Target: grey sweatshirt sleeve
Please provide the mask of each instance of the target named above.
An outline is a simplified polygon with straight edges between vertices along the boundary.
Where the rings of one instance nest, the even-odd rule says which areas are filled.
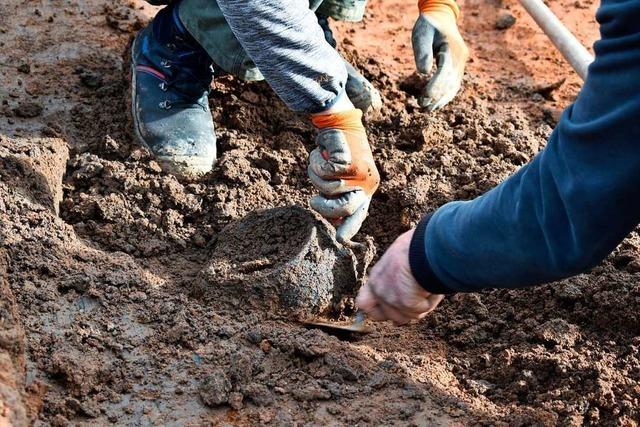
[[[265,78],[280,98],[294,111],[308,113],[316,113],[330,107],[343,94],[347,75],[344,63],[339,55],[327,42],[314,14],[309,8],[309,0],[218,0],[218,4],[235,35]]]

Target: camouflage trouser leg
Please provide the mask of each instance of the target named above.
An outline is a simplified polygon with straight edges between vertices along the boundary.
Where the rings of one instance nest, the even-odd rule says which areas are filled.
[[[316,11],[317,13],[338,20],[357,22],[362,20],[365,11],[367,0],[323,0]]]
[[[243,80],[264,80],[263,76],[246,53],[229,26],[215,0],[182,0],[179,7],[179,17],[189,32],[208,53],[216,65],[223,70]],[[309,7],[318,13],[338,20],[357,21],[362,19],[367,0],[309,0]],[[168,4],[171,0],[146,0],[152,4]]]
[[[215,0],[182,0],[179,9],[180,19],[191,34],[209,54],[214,62],[218,67],[242,80],[251,81],[265,79],[239,43],[225,19],[221,10]]]

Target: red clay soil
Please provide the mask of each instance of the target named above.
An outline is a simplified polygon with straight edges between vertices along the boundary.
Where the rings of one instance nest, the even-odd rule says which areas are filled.
[[[288,111],[265,83],[246,84],[224,75],[215,80],[210,102],[218,134],[220,160],[213,173],[195,182],[181,182],[164,172],[133,139],[127,114],[128,88],[122,68],[127,42],[154,11],[138,2],[91,0],[80,2],[4,0],[0,26],[0,425],[216,425],[226,423],[236,425],[635,425],[640,415],[640,336],[640,240],[635,231],[602,265],[579,277],[535,289],[512,291],[500,290],[450,297],[427,319],[404,328],[380,323],[365,337],[338,337],[305,328],[297,321],[300,310],[310,313],[331,307],[326,315],[344,320],[353,314],[353,296],[367,260],[334,244],[328,225],[302,210],[313,191],[305,172],[306,157],[314,145],[312,127]],[[415,101],[426,79],[413,73],[410,33],[416,10],[413,0],[372,0],[363,24],[339,24],[340,48],[382,92],[386,107],[366,122],[383,181],[359,239],[371,241],[379,255],[399,234],[417,223],[422,214],[454,199],[468,199],[482,194],[532,158],[544,145],[561,110],[575,97],[581,83],[516,3],[463,1],[462,28],[473,52],[460,95],[442,111],[427,113]],[[551,6],[587,45],[597,38],[593,0],[551,1]],[[508,12],[517,18],[514,26],[500,30],[495,23]],[[280,206],[278,211],[251,212]]]

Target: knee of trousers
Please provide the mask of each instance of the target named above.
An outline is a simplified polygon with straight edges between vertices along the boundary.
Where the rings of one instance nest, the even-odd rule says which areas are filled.
[[[187,30],[209,55],[216,66],[242,80],[249,81],[264,80],[264,78],[233,33],[216,1],[212,0],[180,0],[178,12],[181,21]],[[165,0],[146,0],[150,1],[167,1]]]

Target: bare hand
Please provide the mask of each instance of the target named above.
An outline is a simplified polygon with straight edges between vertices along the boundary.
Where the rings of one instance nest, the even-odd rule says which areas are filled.
[[[356,300],[357,306],[365,312],[369,318],[379,321],[391,320],[397,325],[404,325],[415,319],[421,319],[438,306],[444,297],[443,295],[432,294],[428,292],[417,283],[412,274],[409,263],[409,248],[414,231],[413,229],[399,236],[372,269],[368,281],[361,289]]]

